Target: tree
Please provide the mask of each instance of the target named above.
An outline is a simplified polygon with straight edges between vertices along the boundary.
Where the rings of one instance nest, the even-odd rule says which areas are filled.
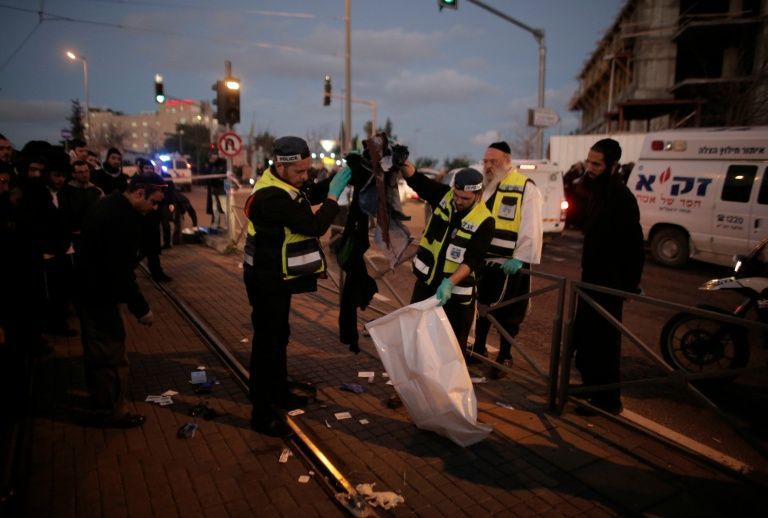
[[[463,168],[468,167],[471,163],[470,158],[466,155],[460,155],[453,158],[446,158],[444,162],[444,167],[446,171],[458,168]]]
[[[83,110],[78,99],[71,100],[71,113],[66,119],[70,124],[70,131],[73,139],[85,140],[85,128],[83,122],[84,115]]]
[[[176,124],[176,133],[168,136],[165,140],[163,146],[165,151],[188,155],[195,164],[198,171],[200,165],[206,161],[211,139],[210,131],[207,126],[200,124]]]
[[[251,142],[252,148],[256,153],[257,160],[261,163],[254,163],[253,166],[256,170],[259,173],[268,166],[268,160],[273,154],[273,150],[274,142],[276,137],[267,131],[261,131],[253,137]]]
[[[431,168],[435,168],[438,164],[438,159],[430,157],[418,157],[415,161],[415,165],[417,169]]]
[[[534,157],[536,148],[536,130],[531,128],[521,126],[516,129],[514,138],[510,139],[509,143],[512,153],[512,157],[516,159],[529,159]]]
[[[393,134],[393,124],[389,118],[387,118],[384,127],[377,127],[375,134],[378,134],[383,132],[387,134],[389,141],[397,141],[397,136]],[[371,131],[372,121],[367,121],[364,125],[364,131],[367,139],[371,135]]]

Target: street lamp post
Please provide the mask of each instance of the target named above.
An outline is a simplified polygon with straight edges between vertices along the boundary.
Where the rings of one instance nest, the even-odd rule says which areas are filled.
[[[67,51],[66,56],[73,61],[80,60],[83,65],[83,78],[85,102],[85,126],[86,140],[90,141],[91,134],[90,129],[90,119],[89,114],[90,110],[89,103],[88,76],[88,66],[86,57],[81,55],[77,55],[71,51]]]

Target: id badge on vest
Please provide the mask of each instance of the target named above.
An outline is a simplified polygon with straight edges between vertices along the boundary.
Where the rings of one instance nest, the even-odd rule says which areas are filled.
[[[508,220],[514,220],[516,216],[517,209],[518,203],[518,198],[511,196],[507,196],[502,199],[501,205],[499,209],[499,217]]]
[[[467,248],[460,247],[450,243],[446,250],[446,258],[454,262],[459,263],[463,263],[465,253]]]

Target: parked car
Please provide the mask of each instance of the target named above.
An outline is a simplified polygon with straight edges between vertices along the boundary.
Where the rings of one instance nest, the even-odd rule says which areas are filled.
[[[170,176],[176,185],[177,189],[188,192],[191,191],[192,181],[192,171],[191,166],[184,156],[175,153],[170,155],[166,154],[157,156],[161,173]]]

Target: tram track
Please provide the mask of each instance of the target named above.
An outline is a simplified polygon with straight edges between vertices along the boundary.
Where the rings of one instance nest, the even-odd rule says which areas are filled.
[[[309,431],[302,428],[299,423],[287,414],[284,418],[294,434],[282,440],[304,464],[308,470],[317,474],[314,478],[329,497],[336,503],[339,508],[353,516],[368,517],[377,516],[376,512],[368,505],[365,499],[336,465],[332,462],[330,454],[325,452],[311,437]],[[156,288],[171,304],[178,313],[192,328],[208,349],[212,351],[230,373],[240,389],[247,395],[249,376],[248,370],[219,338],[215,330],[187,303],[177,294],[166,286],[152,281]],[[150,279],[149,273],[143,265],[141,267]]]

